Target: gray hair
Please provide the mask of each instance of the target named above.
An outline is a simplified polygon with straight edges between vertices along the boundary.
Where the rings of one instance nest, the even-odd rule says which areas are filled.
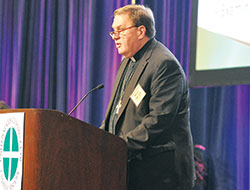
[[[156,32],[155,27],[155,23],[153,13],[151,9],[142,5],[127,5],[125,6],[120,8],[114,11],[114,16],[119,15],[128,14],[129,17],[133,23],[137,27],[142,25],[145,26],[146,30],[146,36],[148,36],[150,38],[154,37]]]

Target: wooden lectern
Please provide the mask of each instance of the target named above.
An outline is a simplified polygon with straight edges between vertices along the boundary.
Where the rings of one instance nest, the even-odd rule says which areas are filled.
[[[111,190],[126,190],[126,184],[127,150],[126,144],[123,140],[91,125],[77,119],[55,110],[31,109],[9,109],[5,110],[0,110],[0,113],[25,112],[23,164],[23,172],[22,189],[25,190]]]

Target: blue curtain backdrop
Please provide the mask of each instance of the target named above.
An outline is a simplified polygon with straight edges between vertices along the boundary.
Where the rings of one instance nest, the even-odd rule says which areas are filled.
[[[32,0],[0,0],[0,100],[4,100],[12,108],[43,108],[54,109],[68,113],[87,91],[103,82],[106,88],[95,92],[88,97],[72,115],[99,127],[104,116],[111,92],[116,73],[120,62],[121,56],[117,54],[114,44],[108,34],[111,29],[113,11],[117,8],[131,3],[131,0]],[[201,162],[207,169],[207,175],[203,172],[204,180],[195,188],[214,190],[249,190],[250,161],[249,157],[250,149],[249,144],[250,110],[250,85],[239,85],[237,86],[228,86],[190,89],[191,99],[191,126],[195,144],[203,148],[199,150]],[[188,75],[190,51],[192,0],[138,0],[137,3],[146,5],[152,8],[155,14],[157,31],[156,38],[164,43],[177,57]]]

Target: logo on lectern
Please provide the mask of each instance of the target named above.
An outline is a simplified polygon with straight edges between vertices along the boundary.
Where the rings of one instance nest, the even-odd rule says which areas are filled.
[[[20,180],[21,176],[20,173],[23,173],[19,171],[22,166],[22,152],[23,146],[21,133],[22,135],[20,128],[16,119],[14,118],[9,118],[4,125],[0,138],[0,178],[1,182],[0,186],[2,185],[6,190],[9,189],[16,189],[16,185],[18,180]]]

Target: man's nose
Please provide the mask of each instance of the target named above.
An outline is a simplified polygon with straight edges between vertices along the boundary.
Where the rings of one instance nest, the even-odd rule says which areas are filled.
[[[111,38],[114,40],[116,40],[120,38],[120,37],[118,33],[114,33],[113,37]]]

